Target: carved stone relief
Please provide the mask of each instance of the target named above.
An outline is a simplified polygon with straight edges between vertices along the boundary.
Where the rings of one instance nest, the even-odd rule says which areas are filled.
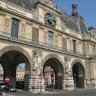
[[[25,30],[26,24],[24,22],[22,25],[22,31],[25,32]]]
[[[26,33],[25,34],[26,30],[26,23],[24,22],[22,22],[21,29],[21,36],[24,37],[25,37]]]
[[[67,56],[65,58],[65,77],[72,77],[72,71],[71,62],[71,58]]]
[[[52,0],[39,0],[42,2],[48,5],[49,6],[50,4],[50,7],[59,12],[61,11],[59,7],[54,4]]]
[[[87,40],[89,40],[91,38],[89,34],[85,33],[83,33],[83,38]]]
[[[90,63],[96,63],[96,59],[92,59],[91,58]]]
[[[5,17],[4,20],[4,32],[8,32],[9,31],[10,19],[10,18]]]
[[[41,50],[37,49],[34,49],[32,52],[32,58],[34,62],[33,66],[33,70],[34,74],[37,74],[39,76],[41,73],[43,69],[42,62],[42,54]]]

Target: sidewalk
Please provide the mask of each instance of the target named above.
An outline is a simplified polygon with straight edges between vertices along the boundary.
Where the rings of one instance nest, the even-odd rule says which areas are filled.
[[[83,91],[87,90],[85,91],[96,89],[96,88],[79,88],[75,89],[71,91],[66,90],[62,89],[53,89],[55,90],[49,89],[44,92],[41,92],[41,94],[58,94],[65,93],[78,92]]]
[[[47,89],[46,91],[41,93],[42,94],[55,94],[66,93],[73,92],[71,91],[70,91],[62,89]],[[74,91],[74,90],[73,89],[73,91]]]

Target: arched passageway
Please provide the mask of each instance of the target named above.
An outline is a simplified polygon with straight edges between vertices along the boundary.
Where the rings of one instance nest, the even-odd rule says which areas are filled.
[[[73,75],[75,87],[80,88],[84,88],[84,81],[85,75],[85,71],[81,63],[78,62],[74,64],[72,69],[73,71]]]
[[[27,90],[28,90],[29,86],[29,82],[30,68],[30,64],[26,56],[22,53],[18,51],[14,50],[10,51],[8,51],[3,54],[0,58],[0,62],[4,68],[4,79],[6,77],[10,77],[11,78],[11,82],[9,84],[13,86],[16,86],[16,70],[18,65],[22,63],[25,63],[25,72],[24,85],[24,89]]]
[[[63,74],[64,72],[63,67],[61,63],[58,59],[54,58],[51,58],[49,59],[45,62],[43,70],[43,75],[44,73],[45,79],[46,87],[48,87],[52,88],[53,86],[54,83],[54,88],[58,89],[62,89],[63,85]],[[55,79],[55,80],[54,81],[54,79]]]

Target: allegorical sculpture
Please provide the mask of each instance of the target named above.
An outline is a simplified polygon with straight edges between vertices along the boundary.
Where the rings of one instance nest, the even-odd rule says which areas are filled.
[[[65,59],[65,72],[64,77],[65,87],[63,88],[70,90],[74,90],[74,82],[72,72],[71,59],[69,56],[66,56]]]
[[[38,75],[40,75],[43,69],[42,62],[42,54],[41,50],[35,49],[32,51],[33,60],[34,62],[33,67],[33,71]]]
[[[72,77],[72,73],[71,62],[70,64],[71,60],[70,62],[70,57],[65,57],[66,64],[65,65],[65,76]]]

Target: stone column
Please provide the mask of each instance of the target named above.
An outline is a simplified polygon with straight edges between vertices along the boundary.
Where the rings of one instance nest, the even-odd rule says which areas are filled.
[[[31,72],[30,71],[31,69],[30,68],[26,62],[25,68],[25,72],[24,79],[24,90],[27,91],[29,90],[29,79],[30,81],[29,77]],[[30,70],[29,70],[29,69],[30,69]]]
[[[64,88],[62,89],[70,90],[68,91],[74,90],[75,87],[73,77],[71,64],[71,60],[70,57],[65,57],[65,66],[64,79]]]
[[[92,87],[96,87],[96,60],[94,59],[90,59],[90,86]]]
[[[42,58],[42,54],[40,50],[38,49],[34,49],[32,52],[32,57],[33,55],[32,62],[31,73],[30,80],[30,84],[29,88],[31,92],[35,93],[39,93],[45,91],[45,87],[44,84],[45,86],[45,81],[43,75],[43,71]]]
[[[91,75],[90,68],[90,63],[89,59],[86,59],[85,65],[86,63],[85,70],[85,74],[84,87],[86,88],[90,87],[90,73]]]

